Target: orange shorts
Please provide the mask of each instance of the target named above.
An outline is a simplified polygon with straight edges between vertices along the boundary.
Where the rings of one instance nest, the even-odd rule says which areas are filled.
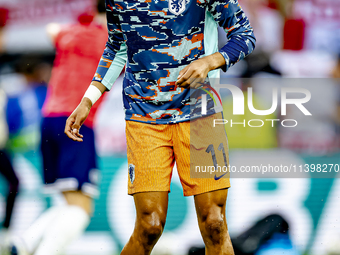
[[[129,182],[128,183],[128,194],[132,195],[139,192],[166,191],[170,192],[170,185],[173,168],[175,161],[185,197],[230,187],[230,183],[229,176],[220,173],[204,175],[197,175],[197,168],[198,166],[202,171],[204,167],[215,166],[217,161],[221,165],[229,165],[228,146],[224,125],[217,125],[213,128],[213,119],[222,119],[222,113],[216,113],[216,114],[190,121],[173,124],[150,124],[133,121],[126,121],[126,130]]]

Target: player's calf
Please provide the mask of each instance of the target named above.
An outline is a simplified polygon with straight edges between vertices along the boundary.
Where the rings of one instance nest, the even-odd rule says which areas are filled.
[[[133,233],[130,239],[122,251],[120,255],[127,255],[131,254],[138,255],[149,255],[160,237],[163,231],[165,224],[165,220],[166,216],[164,217],[155,212],[148,214],[144,214],[137,218],[136,225]]]
[[[136,206],[137,217],[133,234],[121,253],[121,255],[149,255],[151,252],[154,246],[160,237],[164,229],[166,218],[167,213],[168,197],[168,192],[141,192],[134,195],[135,206]]]
[[[226,200],[228,192],[226,188],[221,190],[213,191],[201,194],[195,196],[195,204],[197,213],[198,221],[202,237],[206,246],[206,255],[234,255],[233,250],[228,231],[225,213],[226,207]]]
[[[200,224],[200,228],[204,242],[206,246],[206,255],[234,255],[233,250],[228,231],[225,215],[221,213],[221,208],[216,207],[210,209],[208,214],[204,216],[199,220]]]

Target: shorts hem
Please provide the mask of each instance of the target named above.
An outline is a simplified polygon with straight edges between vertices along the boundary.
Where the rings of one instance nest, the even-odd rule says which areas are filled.
[[[132,190],[128,189],[128,195],[132,195],[131,196],[137,193],[155,192],[166,192],[170,193],[170,189],[142,189],[138,190],[136,189]]]
[[[62,179],[57,179],[54,183],[46,184],[45,184],[43,192],[45,194],[51,194],[68,191],[81,191],[86,195],[92,198],[95,198],[99,196],[99,191],[96,185],[86,182],[82,184],[80,190],[79,187],[79,183],[77,179],[75,178],[60,178]]]
[[[228,185],[221,186],[205,189],[190,190],[189,192],[183,192],[183,193],[185,197],[190,196],[200,195],[201,194],[210,192],[224,189],[228,189],[232,186],[230,184],[226,184]]]

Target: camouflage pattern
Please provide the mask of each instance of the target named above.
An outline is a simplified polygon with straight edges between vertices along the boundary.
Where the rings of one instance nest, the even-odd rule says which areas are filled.
[[[93,80],[101,82],[110,90],[113,82],[127,60],[126,71],[123,84],[123,90],[124,106],[127,120],[131,120],[159,124],[167,124],[190,120],[194,116],[190,115],[190,105],[197,104],[199,99],[195,100],[190,99],[191,94],[196,92],[192,89],[184,89],[174,85],[181,70],[193,61],[207,54],[207,48],[213,46],[205,44],[205,37],[217,33],[217,26],[211,31],[206,31],[207,18],[210,16],[213,21],[224,29],[229,40],[227,44],[219,51],[225,59],[226,65],[222,69],[226,71],[237,62],[253,51],[255,44],[255,39],[252,28],[249,23],[237,0],[131,0],[124,1],[119,0],[106,0],[109,37],[104,52]],[[214,114],[216,110],[212,106],[206,114]],[[215,43],[217,48],[217,39]]]

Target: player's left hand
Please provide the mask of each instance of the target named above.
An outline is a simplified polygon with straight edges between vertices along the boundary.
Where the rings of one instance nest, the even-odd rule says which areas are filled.
[[[196,88],[200,87],[205,80],[210,70],[209,63],[203,59],[199,59],[194,61],[190,64],[180,71],[176,84],[180,87],[187,88]]]
[[[218,52],[213,54],[194,61],[181,70],[177,79],[176,85],[180,87],[187,88],[197,88],[201,86],[204,82],[207,76],[209,71],[213,70],[225,65],[225,60],[223,56]]]

